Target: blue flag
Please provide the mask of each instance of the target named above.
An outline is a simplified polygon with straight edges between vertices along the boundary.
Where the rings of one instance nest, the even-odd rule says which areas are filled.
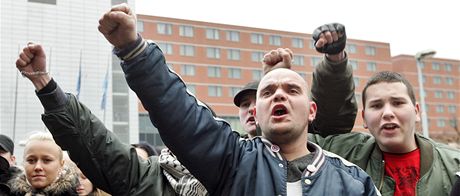
[[[108,83],[109,69],[110,65],[108,65],[107,68],[104,81],[103,82],[103,92],[101,102],[101,110],[105,110],[106,106],[107,94],[108,87]]]
[[[80,60],[79,71],[77,80],[76,91],[76,96],[78,101],[79,99],[81,87],[81,77],[82,73],[81,75],[82,69],[81,61],[81,57],[80,55]]]

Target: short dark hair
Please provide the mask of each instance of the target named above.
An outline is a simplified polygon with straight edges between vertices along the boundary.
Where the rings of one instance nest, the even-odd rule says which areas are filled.
[[[384,82],[389,83],[401,82],[402,83],[406,86],[407,90],[407,92],[410,98],[413,105],[415,105],[416,101],[414,91],[412,86],[408,80],[400,74],[396,72],[388,71],[382,71],[373,75],[367,82],[362,92],[362,100],[363,108],[365,108],[366,94],[367,88],[372,85]]]

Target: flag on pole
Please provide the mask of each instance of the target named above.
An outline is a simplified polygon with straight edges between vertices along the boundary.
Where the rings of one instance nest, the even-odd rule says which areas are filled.
[[[106,106],[107,94],[108,88],[108,84],[109,70],[110,64],[108,64],[107,67],[104,80],[103,83],[103,92],[101,102],[101,110],[105,110]]]
[[[80,55],[79,70],[77,79],[76,94],[77,100],[79,100],[80,92],[81,88],[81,84],[82,68],[82,50],[80,50]]]

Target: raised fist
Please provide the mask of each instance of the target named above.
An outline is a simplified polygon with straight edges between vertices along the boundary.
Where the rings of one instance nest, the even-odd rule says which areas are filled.
[[[41,45],[30,42],[25,46],[16,61],[16,65],[17,69],[21,72],[24,77],[26,77],[33,83],[37,90],[39,90],[43,87],[50,81],[50,77],[46,69],[46,56],[43,48]]]
[[[279,48],[275,50],[272,50],[264,55],[263,61],[262,61],[264,73],[265,74],[274,69],[279,68],[285,68],[290,69],[293,56],[293,52],[288,48]]]
[[[120,49],[136,41],[137,37],[136,22],[136,17],[130,8],[126,3],[113,6],[110,11],[106,12],[99,21],[98,29],[113,46]]]
[[[337,54],[341,52],[345,49],[346,43],[346,37],[345,26],[339,23],[329,23],[331,24],[326,24],[319,27],[314,30],[312,37],[315,42],[315,47],[318,52],[333,55]]]

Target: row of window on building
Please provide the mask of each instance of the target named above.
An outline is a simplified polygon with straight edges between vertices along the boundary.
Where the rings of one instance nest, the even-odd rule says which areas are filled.
[[[434,90],[436,91],[432,91],[434,96],[434,98],[440,98],[438,99],[444,98],[444,94],[445,94],[447,99],[455,100],[454,99],[456,98],[455,94],[457,94],[453,91],[448,91]],[[355,86],[359,86],[360,84],[361,78],[357,77],[353,77]],[[427,92],[425,89],[425,94],[427,94]]]
[[[157,23],[157,33],[161,35],[173,35],[173,24],[161,22]],[[195,32],[194,27],[189,25],[179,25],[179,36],[184,37],[195,37]],[[205,35],[206,39],[213,40],[218,40],[222,39],[221,36],[220,29],[212,28],[205,28]],[[225,39],[230,42],[240,42],[240,32],[235,30],[225,30]],[[250,33],[250,43],[260,45],[264,44],[264,34],[260,33]],[[274,46],[282,46],[282,36],[278,35],[268,35],[268,44]],[[294,48],[304,48],[304,42],[306,38],[291,38],[291,42],[290,46]],[[377,52],[376,47],[372,46],[365,46],[364,54],[371,56],[375,56]],[[349,43],[347,46],[347,52],[352,53],[357,53],[358,49],[356,44]],[[139,32],[143,32],[144,28],[144,22],[139,19],[137,27]],[[314,50],[314,41],[309,39],[309,48]]]
[[[180,45],[180,56],[187,56],[192,57],[196,55],[195,46],[189,45]],[[221,48],[209,47],[205,49],[207,58],[216,59],[221,59]],[[239,49],[226,49],[227,53],[227,60],[241,60],[241,53]],[[173,54],[173,46],[171,43],[159,42],[157,44],[163,52],[164,54],[171,55]],[[264,52],[257,51],[253,51],[251,54],[251,61],[256,62],[261,62],[264,56]],[[292,60],[293,65],[301,66],[305,66],[305,57],[298,55],[293,55],[293,62]],[[377,71],[377,62],[369,61],[365,64],[367,64],[366,70],[372,72]],[[310,65],[314,66],[319,64],[323,57],[316,56],[311,57]],[[358,60],[349,60],[349,62],[352,66],[354,71],[358,69]]]
[[[434,84],[441,84],[444,77],[444,80],[445,84],[449,85],[453,85],[455,83],[455,79],[453,77],[445,76],[447,77],[436,76],[432,76],[433,85]],[[427,77],[428,76],[423,75],[423,83],[426,83]]]
[[[442,70],[449,72],[453,71],[454,67],[453,64],[449,63],[432,62],[431,65],[431,69],[435,71],[440,71],[442,67],[444,69]],[[425,63],[423,62],[420,63],[422,69],[425,69],[426,67]],[[460,67],[459,65],[458,70],[460,73]]]

